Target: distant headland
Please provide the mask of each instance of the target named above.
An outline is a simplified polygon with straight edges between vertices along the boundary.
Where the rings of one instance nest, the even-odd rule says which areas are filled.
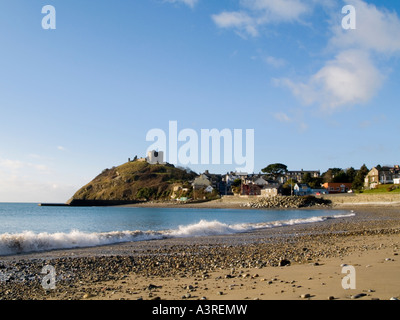
[[[38,204],[42,206],[105,206],[132,205],[155,202],[174,203],[192,203],[208,201],[219,199],[223,196],[243,196],[247,197],[256,196],[268,197],[285,196],[322,196],[334,194],[344,194],[380,191],[383,187],[389,193],[399,193],[399,179],[400,169],[398,165],[391,168],[377,166],[370,170],[364,165],[358,170],[351,168],[346,169],[332,168],[323,174],[318,170],[312,170],[288,171],[286,165],[278,163],[269,165],[258,174],[252,174],[237,172],[229,172],[225,174],[213,174],[207,171],[200,175],[188,168],[177,167],[164,161],[164,152],[150,151],[146,158],[129,158],[127,162],[119,166],[104,170],[90,182],[81,188],[65,204],[47,203]]]

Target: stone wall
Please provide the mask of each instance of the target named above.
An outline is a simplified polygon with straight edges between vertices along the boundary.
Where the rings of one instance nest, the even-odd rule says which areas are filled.
[[[400,193],[394,193],[392,194],[388,193],[383,194],[343,194],[327,195],[319,196],[327,200],[331,200],[333,204],[354,204],[359,203],[359,204],[385,203],[389,203],[400,202]]]

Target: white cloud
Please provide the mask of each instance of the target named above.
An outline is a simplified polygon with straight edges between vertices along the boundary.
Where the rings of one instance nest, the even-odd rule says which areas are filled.
[[[0,158],[0,169],[2,168],[8,170],[17,170],[23,167],[24,166],[23,162],[17,160],[3,159]]]
[[[305,83],[299,82],[295,82],[289,79],[278,79],[277,83],[284,85],[291,89],[292,93],[304,103],[309,104],[318,103],[325,111],[333,111],[344,106],[366,103],[371,99],[382,85],[384,77],[378,69],[374,65],[368,53],[360,50],[348,50],[340,53],[336,56],[334,60],[329,61]]]
[[[33,169],[40,172],[41,173],[47,173],[49,172],[49,168],[45,165],[41,164],[36,164],[28,162],[17,160],[4,159],[0,158],[0,170],[2,169],[8,171],[16,172],[20,170],[24,170],[28,169],[29,170]]]
[[[240,0],[241,10],[237,11],[225,11],[219,14],[212,15],[212,19],[217,26],[221,28],[234,28],[240,35],[244,32],[249,35],[254,37],[258,36],[260,27],[272,23],[290,22],[299,21],[301,16],[309,12],[311,7],[300,0]]]
[[[375,5],[366,3],[360,0],[348,0],[347,2],[355,7],[356,11],[356,30],[344,30],[340,24],[335,24],[332,28],[333,36],[330,40],[330,46],[337,48],[358,48],[364,50],[372,51],[378,53],[392,54],[400,52],[400,22],[399,18],[395,12],[390,12],[384,8],[378,9]]]
[[[198,0],[165,0],[166,2],[175,3],[182,3],[192,8],[194,8],[194,7],[198,2]]]
[[[54,182],[38,181],[34,179],[29,179],[29,178],[10,175],[5,175],[0,172],[0,202],[55,202],[64,203],[73,195],[77,188],[71,185],[60,185]]]
[[[332,112],[350,106],[368,103],[377,93],[382,86],[389,68],[383,69],[382,65],[388,66],[389,59],[400,53],[400,19],[396,13],[361,0],[347,0],[340,3],[333,0],[316,1],[290,0],[239,0],[239,10],[233,11],[226,11],[212,16],[214,23],[220,28],[231,29],[244,38],[248,36],[255,37],[260,36],[263,27],[273,24],[290,23],[304,24],[303,19],[312,13],[318,5],[329,17],[327,33],[328,37],[326,47],[321,50],[321,54],[327,56],[318,69],[300,81],[294,77],[288,78],[275,79],[275,83],[289,88],[294,95],[307,105],[315,104],[323,110]],[[341,8],[346,4],[354,5],[356,12],[357,26],[356,30],[343,30],[341,22],[342,15]],[[279,58],[270,56],[262,59],[268,64],[277,68],[284,66],[288,62]],[[318,54],[314,51],[314,57]]]
[[[374,97],[382,86],[386,76],[385,72],[380,69],[378,63],[385,62],[395,54],[400,53],[400,21],[396,13],[390,12],[385,9],[379,9],[374,5],[368,4],[361,0],[351,0],[347,1],[356,8],[357,30],[344,30],[339,23],[332,23],[331,36],[328,42],[328,52],[335,52],[335,57],[325,62],[317,72],[313,74],[305,81],[298,81],[286,78],[277,79],[276,83],[288,87],[294,95],[307,105],[316,104],[323,110],[332,112],[350,106],[367,103]],[[337,20],[337,15],[332,14],[332,21]]]
[[[267,56],[265,59],[265,61],[267,64],[276,68],[280,68],[285,66],[287,61],[281,58],[277,58],[272,56]]]
[[[237,12],[223,12],[216,15],[212,15],[212,18],[216,25],[221,28],[234,28],[237,30],[244,31],[254,37],[258,35],[257,24],[248,14],[244,12],[239,11]]]
[[[50,169],[48,165],[41,163],[36,163],[20,160],[5,159],[0,157],[0,202],[65,202],[76,191],[77,187],[63,183],[51,181],[54,179],[54,172]]]
[[[305,3],[300,0],[242,0],[241,2],[243,6],[253,11],[261,12],[258,22],[260,23],[279,22],[286,22],[299,20],[300,16],[308,12],[310,5]]]

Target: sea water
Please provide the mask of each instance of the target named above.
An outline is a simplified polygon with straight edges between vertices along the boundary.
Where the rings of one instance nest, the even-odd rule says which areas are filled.
[[[0,203],[0,255],[6,255],[20,253],[82,247],[90,247],[124,242],[150,240],[178,237],[193,237],[239,233],[264,228],[271,228],[279,226],[321,222],[327,219],[352,217],[354,213],[343,211],[319,210],[258,210],[181,208],[104,207],[42,207],[32,203]]]

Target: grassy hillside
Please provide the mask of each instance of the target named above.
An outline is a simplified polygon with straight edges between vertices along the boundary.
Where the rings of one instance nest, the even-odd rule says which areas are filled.
[[[192,172],[188,173],[187,171],[180,169],[168,164],[164,165],[151,165],[146,162],[135,161],[126,163],[120,166],[109,169],[106,169],[89,183],[76,192],[74,196],[70,199],[68,203],[78,200],[85,201],[135,201],[169,199],[175,185],[189,185],[189,181],[193,180],[197,175]]]
[[[377,194],[388,193],[400,193],[400,187],[399,185],[389,184],[384,184],[382,185],[378,185],[377,188],[368,190],[364,190],[363,193],[370,194],[374,194],[379,193]]]

